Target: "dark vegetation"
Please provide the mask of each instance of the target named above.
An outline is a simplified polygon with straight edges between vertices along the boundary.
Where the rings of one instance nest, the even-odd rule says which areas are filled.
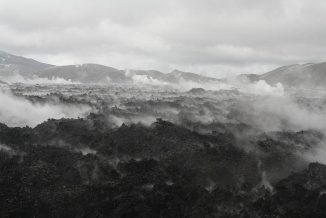
[[[159,119],[149,127],[138,124],[123,125],[113,129],[100,114],[92,114],[84,119],[72,119],[50,120],[35,127],[12,128],[0,123],[0,200],[0,217],[89,217],[93,218],[116,217],[126,218],[139,217],[263,217],[326,217],[326,166],[316,163],[309,164],[302,156],[304,152],[314,147],[324,136],[314,131],[263,133],[241,140],[238,134],[234,134],[234,129],[242,130],[250,128],[241,124],[231,126],[219,123],[217,130],[206,133],[202,133]]]

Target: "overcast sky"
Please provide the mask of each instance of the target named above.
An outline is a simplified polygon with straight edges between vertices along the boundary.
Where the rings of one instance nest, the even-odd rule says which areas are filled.
[[[217,77],[242,73],[262,73],[278,66],[295,63],[326,61],[326,0],[320,0],[27,0],[0,0],[0,50],[15,54],[31,57],[41,61],[57,65],[91,63],[99,63],[122,69],[155,69],[167,72],[176,69],[195,72]]]

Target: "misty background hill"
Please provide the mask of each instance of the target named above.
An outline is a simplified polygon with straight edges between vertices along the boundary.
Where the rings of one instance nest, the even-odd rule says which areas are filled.
[[[170,83],[176,83],[182,81],[204,82],[208,82],[221,81],[218,79],[204,76],[193,73],[180,71],[179,70],[175,70],[169,73],[163,73],[159,71],[151,70],[134,70],[130,72],[132,74],[141,76],[145,76],[149,79],[153,79],[159,81]]]
[[[0,75],[3,76],[10,76],[15,73],[17,73],[24,77],[28,77],[33,75],[35,72],[46,69],[47,68],[53,66],[53,65],[42,63],[35,60],[10,54],[2,51],[0,51]]]
[[[41,78],[44,77],[49,79],[54,78],[61,78],[72,81],[76,82],[87,83],[101,83],[116,82],[114,83],[128,82],[130,79],[125,75],[124,71],[102,65],[94,64],[81,64],[83,65],[78,65],[56,66],[47,68],[37,72],[34,74]]]
[[[319,63],[315,64],[311,63],[307,64],[298,64],[287,66],[281,67],[269,72],[262,75],[259,78],[273,85],[279,82],[285,85],[290,87],[305,88],[321,88],[326,86],[326,62],[322,62],[324,63]]]
[[[199,75],[194,73],[175,70],[169,73],[165,73],[155,70],[121,70],[106,66],[97,64],[84,64],[78,65],[56,66],[39,62],[35,60],[10,54],[0,50],[0,80],[6,82],[6,77],[20,75],[24,78],[34,78],[34,77],[51,79],[56,78],[60,78],[74,82],[87,83],[93,83],[106,84],[110,82],[117,83],[124,83],[131,82],[136,75],[137,81],[145,80],[149,82],[164,83],[168,83],[193,82],[198,83],[217,82],[228,81],[225,79],[220,79]],[[239,81],[246,81],[253,82],[261,80],[265,80],[268,84],[273,85],[280,83],[285,87],[300,88],[324,88],[326,83],[326,62],[323,63],[295,64],[294,65],[284,66],[260,75],[256,74],[243,74],[236,77]]]
[[[317,63],[297,64],[280,67],[269,72],[260,75],[254,74],[243,74],[236,77],[241,81],[246,80],[252,82],[262,80],[266,81],[269,85],[275,85],[280,82],[284,87],[301,88],[311,89],[318,88],[326,88],[326,62],[321,63]]]
[[[0,84],[5,84],[7,83],[0,80]]]
[[[176,70],[166,74],[155,70],[132,70],[129,72],[124,70],[120,70],[110,67],[102,65],[89,63],[89,64],[58,66],[56,66],[39,62],[35,60],[13,55],[5,52],[0,52],[0,74],[1,78],[13,76],[18,74],[26,78],[31,78],[35,77],[51,79],[56,78],[60,78],[74,82],[87,83],[94,83],[107,84],[108,82],[121,83],[131,82],[131,77],[137,75],[142,76],[146,79],[164,83],[176,83],[181,81],[200,82],[218,81],[217,79],[199,75],[194,73],[184,72]]]

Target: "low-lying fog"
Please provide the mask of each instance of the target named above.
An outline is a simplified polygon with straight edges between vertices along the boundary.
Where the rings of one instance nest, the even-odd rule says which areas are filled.
[[[12,127],[35,126],[49,119],[71,118],[86,117],[91,113],[98,113],[104,115],[105,121],[114,128],[119,127],[124,124],[140,123],[149,127],[158,117],[179,125],[201,132],[209,132],[216,129],[212,127],[217,124],[244,124],[260,132],[315,130],[326,134],[326,101],[324,93],[313,93],[313,99],[310,93],[302,91],[285,90],[281,84],[270,86],[264,81],[252,82],[254,83],[234,81],[226,83],[217,82],[213,83],[198,83],[160,84],[138,77],[133,84],[90,85],[72,84],[67,83],[63,84],[56,84],[58,79],[38,84],[13,84],[3,86],[0,92],[0,122]]]
[[[244,123],[264,131],[282,131],[286,130],[297,131],[311,129],[324,132],[326,130],[325,101],[322,92],[312,98],[302,93],[285,90],[281,84],[270,86],[264,81],[260,81],[251,83],[235,82],[224,83],[218,82],[196,84],[184,82],[177,84],[151,84],[151,81],[137,79],[138,83],[126,85],[88,85],[68,84],[55,84],[61,79],[55,79],[40,85],[29,84],[31,85],[13,84],[0,90],[0,98],[2,105],[0,109],[0,121],[10,126],[29,126],[33,127],[51,118],[70,118],[85,117],[96,108],[106,115],[113,124],[119,127],[123,123],[142,123],[149,126],[157,117],[179,123],[184,119],[204,124],[217,122],[226,123]],[[54,96],[60,94],[60,98]]]
[[[9,90],[0,90],[0,99],[1,103],[0,112],[0,122],[4,123],[9,126],[14,127],[19,127],[26,126],[34,127],[39,124],[48,119],[52,118],[56,119],[65,118],[76,118],[84,116],[88,114],[92,111],[91,107],[87,105],[64,104],[59,102],[43,103],[33,103],[21,96],[16,96],[12,94]]]

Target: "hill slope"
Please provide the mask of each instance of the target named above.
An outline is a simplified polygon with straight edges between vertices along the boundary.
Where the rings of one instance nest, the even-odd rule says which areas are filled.
[[[146,76],[148,80],[149,79],[160,81],[165,83],[169,83],[190,82],[202,83],[209,82],[214,82],[221,81],[215,78],[199,75],[194,73],[179,71],[180,70],[175,70],[169,73],[163,73],[159,71],[151,70],[145,71],[147,70],[135,70],[130,72],[135,75]]]
[[[43,77],[51,79],[51,78],[56,77],[62,78],[76,82],[87,83],[101,83],[116,82],[114,83],[121,82],[127,82],[131,80],[126,76],[124,71],[109,67],[103,65],[93,64],[84,64],[82,65],[77,65],[57,66],[48,68],[39,72],[35,74],[39,77]]]
[[[11,76],[14,74],[19,74],[24,77],[28,77],[32,75],[33,73],[53,66],[54,65],[51,65],[39,62],[32,59],[22,57],[14,55],[1,51],[0,52],[0,76],[4,77],[7,76]]]
[[[290,87],[303,88],[326,88],[326,62],[321,63],[313,64],[298,64],[287,66],[281,67],[274,70],[266,73],[259,76],[259,79],[264,80],[268,83],[274,85],[277,83],[281,83],[286,86]]]
[[[110,82],[117,83],[121,83],[132,82],[135,75],[146,77],[149,81],[154,80],[159,83],[178,83],[186,81],[187,82],[194,82],[198,83],[220,81],[217,79],[192,73],[175,70],[170,73],[163,73],[159,71],[151,70],[131,70],[131,75],[125,71],[102,65],[89,63],[91,64],[56,66],[39,62],[35,60],[22,57],[3,52],[0,51],[0,79],[6,81],[6,77],[14,76],[18,74],[26,78],[31,78],[36,77],[52,79],[53,78],[61,78],[75,82],[86,83],[95,83],[106,84]]]

